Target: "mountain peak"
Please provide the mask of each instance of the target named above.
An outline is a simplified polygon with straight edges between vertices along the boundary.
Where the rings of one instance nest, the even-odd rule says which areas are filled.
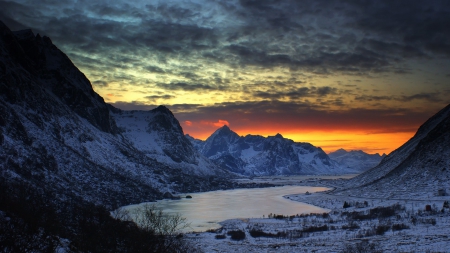
[[[163,105],[161,105],[155,108],[156,109],[151,110],[152,112],[157,113],[167,114],[173,116],[173,113],[165,106]]]
[[[208,157],[214,154],[228,150],[228,146],[232,143],[239,139],[239,135],[230,129],[228,126],[225,125],[215,131],[210,137],[208,137],[205,143],[204,149],[206,150],[204,154],[204,155]]]
[[[2,53],[1,62],[6,63],[15,69],[21,68],[22,73],[14,74],[10,74],[13,72],[3,71],[9,75],[15,76],[14,82],[10,82],[6,91],[2,90],[2,94],[9,94],[3,99],[14,101],[25,100],[30,96],[35,97],[37,92],[44,92],[52,93],[66,110],[72,111],[88,121],[95,127],[104,132],[116,134],[118,130],[115,123],[109,115],[109,111],[102,97],[95,93],[89,80],[79,70],[66,55],[53,44],[47,36],[34,35],[33,30],[27,29],[13,32],[1,22],[0,24],[0,45]],[[40,106],[47,108],[47,104],[40,104],[36,103],[31,106],[36,108]],[[32,76],[35,80],[24,85],[23,79],[29,80]],[[32,101],[38,101],[36,98]],[[9,90],[13,92],[6,92]]]
[[[235,132],[230,129],[227,125],[223,125],[223,126],[216,130],[215,133],[222,135],[228,135],[232,134],[233,135],[238,135]]]
[[[282,139],[284,137],[279,133],[278,133],[273,137]]]
[[[13,31],[13,33],[16,37],[16,38],[20,40],[29,39],[35,38],[35,36],[32,30],[30,29],[23,29],[25,30]]]
[[[231,130],[227,125],[223,125],[223,126],[216,130],[216,132],[223,134],[228,134],[233,133],[235,132]]]

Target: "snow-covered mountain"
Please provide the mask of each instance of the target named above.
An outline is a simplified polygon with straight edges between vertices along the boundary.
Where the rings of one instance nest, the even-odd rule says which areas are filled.
[[[319,174],[338,174],[356,172],[348,168],[343,168],[336,162],[329,158],[323,150],[308,143],[300,143],[284,138],[279,134],[272,136],[266,137],[255,135],[240,136],[225,125],[217,130],[205,141],[197,140],[189,136],[188,138],[201,153],[222,167],[236,173],[247,175],[268,175]]]
[[[186,137],[178,121],[169,109],[164,106],[160,106],[150,111],[124,111],[119,109],[113,108],[111,112],[113,117],[123,136],[134,145],[133,146],[155,160],[168,166],[182,169],[187,173],[202,175],[206,175],[227,176],[224,170],[220,169],[208,159],[199,153]]]
[[[355,194],[369,197],[371,196],[397,198],[410,198],[412,197],[425,199],[432,198],[444,192],[450,193],[450,105],[448,105],[424,123],[418,130],[414,137],[384,158],[379,165],[346,182],[342,189],[335,192],[338,194]]]
[[[328,154],[330,158],[338,162],[341,166],[345,168],[349,168],[360,173],[374,167],[379,164],[382,159],[387,155],[379,155],[378,153],[374,154],[369,154],[359,150],[346,151],[345,149],[339,149],[335,151]]]
[[[229,184],[223,177],[230,173],[209,162],[197,152],[185,138],[178,122],[167,108],[160,107],[148,112],[123,112],[106,104],[98,94],[94,92],[88,79],[73,64],[67,56],[56,47],[48,37],[33,34],[31,30],[12,32],[0,21],[0,177],[10,180],[22,182],[34,187],[50,190],[63,198],[69,195],[80,197],[90,202],[107,204],[114,206],[151,200],[162,196],[165,191],[180,192],[220,189]]]

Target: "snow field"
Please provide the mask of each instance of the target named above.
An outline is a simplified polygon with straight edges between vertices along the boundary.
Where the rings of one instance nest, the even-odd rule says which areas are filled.
[[[326,193],[314,193],[310,195],[300,194],[289,195],[285,197],[294,201],[299,201],[333,210],[326,214],[299,215],[294,217],[278,218],[259,218],[227,220],[221,223],[222,228],[215,231],[187,234],[187,238],[198,247],[207,252],[341,252],[355,245],[375,245],[377,249],[387,252],[450,252],[450,208],[443,208],[444,200],[405,200],[371,199],[343,196],[336,196]],[[237,230],[245,232],[245,240],[232,240],[228,232]],[[359,219],[355,215],[359,213],[363,214],[378,213],[386,213],[377,218]],[[430,205],[433,211],[425,211],[425,205]],[[344,201],[350,203],[351,207],[343,208]],[[259,231],[266,236],[255,236],[255,231]],[[217,235],[225,236],[225,239],[216,239]],[[394,214],[385,210],[394,210]],[[355,207],[358,201],[359,207]],[[363,205],[365,200],[367,206]]]

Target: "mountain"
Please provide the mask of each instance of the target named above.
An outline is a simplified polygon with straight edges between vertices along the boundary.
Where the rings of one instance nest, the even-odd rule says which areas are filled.
[[[8,182],[17,182],[25,184],[36,190],[40,189],[53,192],[58,198],[65,199],[76,197],[92,203],[102,204],[110,208],[126,204],[154,200],[162,197],[164,192],[188,192],[228,188],[230,184],[224,177],[229,177],[229,172],[217,167],[201,155],[186,138],[178,122],[170,111],[163,106],[147,112],[124,112],[105,103],[102,97],[95,93],[88,79],[76,67],[65,54],[58,49],[47,36],[36,35],[30,30],[13,32],[0,21],[0,177]]]
[[[218,176],[223,177],[230,176],[225,171],[220,169],[208,159],[202,155],[194,147],[184,134],[182,129],[178,121],[169,109],[164,106],[160,106],[150,111],[125,111],[115,108],[111,110],[112,115],[122,135],[136,148],[147,156],[157,161],[173,168],[180,168],[186,173],[197,175],[210,176]]]
[[[197,140],[189,136],[188,138],[201,153],[223,168],[239,174],[260,176],[265,175],[331,174],[338,174],[356,172],[348,168],[341,168],[338,163],[330,159],[324,151],[308,143],[299,143],[285,138],[279,134],[272,136],[266,137],[255,135],[240,136],[225,125],[217,130],[205,141]]]
[[[406,198],[429,199],[437,196],[439,192],[450,192],[450,105],[448,105],[424,123],[410,140],[384,158],[379,165],[346,182],[340,189],[335,191],[336,194],[355,194],[368,197],[373,196],[391,198]]]
[[[347,151],[343,149],[339,149],[335,151],[328,154],[329,157],[335,161],[337,161],[342,167],[346,168],[350,168],[360,173],[374,167],[379,164],[382,159],[387,155],[379,155],[378,153],[374,154],[368,154],[360,150]]]

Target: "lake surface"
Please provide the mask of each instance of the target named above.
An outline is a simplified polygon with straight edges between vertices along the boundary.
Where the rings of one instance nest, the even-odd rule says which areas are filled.
[[[293,194],[303,194],[307,192],[313,193],[314,192],[328,190],[328,188],[322,187],[294,186],[285,186],[281,187],[258,188],[252,189],[240,189],[187,194],[192,196],[192,199],[183,198],[179,200],[162,200],[157,202],[157,206],[163,209],[164,212],[169,214],[180,213],[191,224],[189,229],[183,232],[194,231],[198,232],[220,227],[219,222],[229,219],[242,218],[258,218],[267,217],[270,213],[274,214],[291,215],[306,213],[319,213],[328,212],[329,210],[303,203],[289,200],[282,196]],[[131,212],[135,208],[142,204],[124,207]]]

